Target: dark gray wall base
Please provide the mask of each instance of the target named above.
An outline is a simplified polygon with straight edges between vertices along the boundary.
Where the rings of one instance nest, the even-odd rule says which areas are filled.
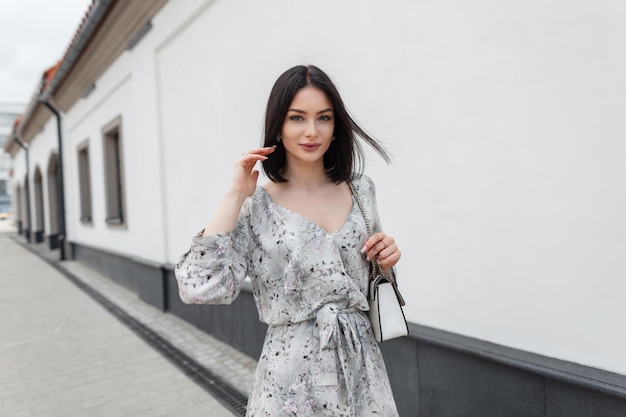
[[[138,295],[141,300],[163,311],[166,309],[164,271],[159,265],[135,260],[125,256],[108,252],[71,242],[70,247],[71,258],[87,265]]]
[[[410,324],[410,336],[381,343],[381,347],[400,414],[405,417],[626,417],[626,376],[551,358],[415,324]],[[259,358],[267,326],[259,321],[255,303],[250,291],[244,289],[231,306],[186,305],[180,301],[172,265],[152,265],[95,249],[73,244],[71,250],[76,259],[89,265],[138,294],[147,302],[170,312],[254,358]]]
[[[417,342],[418,354],[419,383],[416,388],[420,398],[419,415],[428,416],[487,416],[532,417],[544,415],[544,398],[543,382],[541,377],[497,364],[474,356],[463,354],[433,345]]]
[[[626,416],[626,376],[535,354],[423,326],[410,324],[410,336],[406,341],[414,347],[402,347],[384,342],[381,346],[387,362],[394,390],[402,416],[463,417],[467,416],[544,417],[609,417]],[[407,350],[415,353],[417,363],[409,361],[410,357],[399,352]],[[410,368],[415,367],[418,371],[416,377]]]
[[[59,242],[58,240],[59,234],[50,234],[52,235],[48,235],[48,245],[50,250],[54,250],[59,248]]]
[[[546,384],[546,416],[553,417],[559,416],[576,417],[619,417],[626,416],[626,410],[623,399],[618,398],[556,381],[548,380]]]
[[[177,283],[171,265],[166,274],[168,311],[218,339],[231,345],[246,354],[254,358],[259,358],[267,329],[267,325],[259,321],[258,312],[252,295],[249,291],[242,290],[239,296],[231,305],[187,305],[180,300]]]
[[[439,346],[462,353],[479,357],[486,360],[543,377],[550,380],[560,381],[587,389],[618,397],[626,400],[626,375],[619,374],[598,369],[503,346],[477,339],[414,324],[409,324],[410,332],[416,340],[425,343]]]
[[[42,231],[35,231],[34,234],[34,239],[36,243],[40,243],[44,241],[44,232]]]

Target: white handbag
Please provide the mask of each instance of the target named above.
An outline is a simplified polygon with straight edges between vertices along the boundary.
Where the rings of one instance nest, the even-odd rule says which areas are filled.
[[[391,339],[408,335],[408,326],[402,308],[406,304],[398,289],[394,273],[392,272],[389,276],[385,276],[382,272],[379,265],[374,259],[371,264],[370,278],[368,298],[370,309],[368,313],[376,341],[380,342]],[[369,237],[373,234],[370,223],[365,211],[359,195],[356,191],[351,183],[348,183],[364,219]]]
[[[368,314],[371,322],[373,331],[375,338],[378,342],[408,335],[408,326],[402,308],[405,303],[397,288],[395,281],[382,275],[380,275],[370,281],[369,295],[368,298],[370,309]]]

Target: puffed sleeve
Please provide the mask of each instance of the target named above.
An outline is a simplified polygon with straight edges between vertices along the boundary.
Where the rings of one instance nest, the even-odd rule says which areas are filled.
[[[175,274],[178,284],[180,297],[183,302],[189,304],[230,304],[238,295],[246,275],[249,256],[250,238],[250,224],[249,205],[250,199],[248,199],[242,208],[234,230],[230,232],[202,237],[202,232],[192,238],[191,249],[182,255],[175,269]]]
[[[376,191],[374,182],[367,175],[361,175],[358,179],[355,185],[358,193],[365,206],[366,213],[371,225],[373,233],[376,233],[382,231],[382,227],[379,216],[377,204]]]
[[[371,217],[372,227],[373,233],[384,231],[382,225],[378,211],[378,207],[377,202],[375,184],[368,176],[362,176],[363,184],[363,194],[367,194],[367,200],[369,204],[369,214]],[[384,272],[386,276],[390,276],[392,279],[396,280],[396,272],[394,267]]]

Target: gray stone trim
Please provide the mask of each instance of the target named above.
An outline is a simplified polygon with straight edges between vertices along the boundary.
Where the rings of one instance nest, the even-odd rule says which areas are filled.
[[[87,265],[138,295],[140,299],[162,311],[166,309],[165,291],[166,287],[164,271],[159,263],[139,259],[73,242],[70,242],[72,258]]]
[[[504,365],[513,367],[554,380],[600,392],[621,398],[626,399],[626,375],[619,374],[525,351],[453,333],[416,324],[409,323],[410,337],[420,342],[431,344],[455,351],[472,355]]]

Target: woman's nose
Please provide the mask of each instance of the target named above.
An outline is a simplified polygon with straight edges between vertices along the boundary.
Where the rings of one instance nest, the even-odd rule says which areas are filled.
[[[305,130],[305,136],[310,137],[316,137],[317,135],[317,128],[314,120],[312,120],[307,122]]]

